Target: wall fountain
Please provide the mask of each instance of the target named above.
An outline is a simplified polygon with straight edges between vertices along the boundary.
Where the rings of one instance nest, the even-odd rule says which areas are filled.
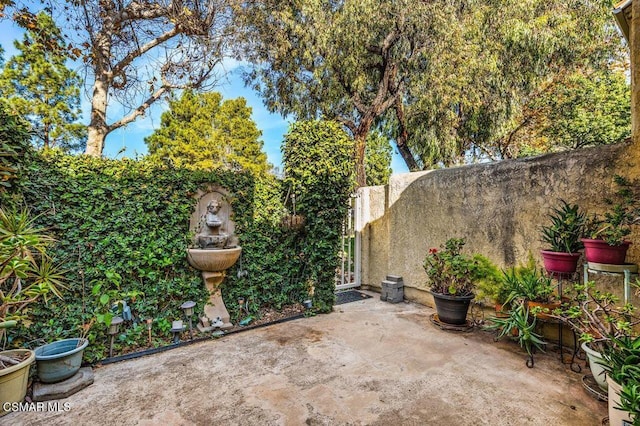
[[[194,216],[199,218],[195,226],[196,221],[192,216],[192,229],[195,228],[194,247],[187,249],[188,262],[195,268],[201,271],[205,285],[210,295],[204,309],[204,315],[200,318],[198,329],[203,332],[231,328],[230,316],[222,298],[220,287],[225,277],[225,271],[236,263],[242,251],[234,234],[234,226],[230,218],[230,207],[227,203],[223,203],[224,194],[216,191],[207,194],[201,198]],[[206,210],[201,213],[202,207],[206,204]]]

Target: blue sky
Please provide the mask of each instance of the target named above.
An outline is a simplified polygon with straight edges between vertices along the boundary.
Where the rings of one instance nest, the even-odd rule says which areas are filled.
[[[244,97],[252,110],[252,118],[262,132],[263,149],[267,155],[270,163],[281,169],[282,156],[280,150],[281,143],[289,125],[290,121],[277,114],[270,113],[264,106],[261,100],[254,91],[244,86],[240,74],[240,68],[229,69],[226,76],[214,90],[219,91],[225,99]],[[143,139],[152,133],[160,124],[160,115],[166,107],[166,103],[160,101],[152,106],[146,117],[139,119],[125,127],[113,132],[107,137],[104,150],[104,155],[110,157],[133,157],[148,153]],[[0,25],[0,44],[5,50],[5,60],[16,53],[12,41],[22,38],[22,30],[10,20],[1,20]],[[408,169],[394,146],[392,164],[393,173],[406,173]],[[83,93],[83,104],[84,118],[83,122],[88,123],[89,112],[89,101]]]

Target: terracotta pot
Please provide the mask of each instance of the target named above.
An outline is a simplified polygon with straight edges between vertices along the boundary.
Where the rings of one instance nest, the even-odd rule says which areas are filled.
[[[474,295],[464,296],[458,296],[446,295],[439,293],[430,292],[434,298],[435,305],[439,320],[444,323],[454,325],[462,325],[466,324],[466,317],[471,300],[475,297]]]
[[[558,309],[561,305],[560,301],[548,303],[537,302],[533,301],[527,301],[527,306],[530,312],[534,307],[540,307],[544,309],[548,309],[547,313],[544,311],[536,314],[536,318],[543,320],[547,320],[551,319],[550,314],[554,311],[552,310]]]
[[[552,274],[569,275],[575,273],[579,259],[581,255],[580,253],[570,253],[556,252],[544,250],[541,253],[543,260],[544,266],[547,272]]]
[[[624,242],[620,245],[616,246],[611,246],[602,240],[582,239],[582,241],[585,247],[585,257],[588,262],[620,265],[625,263],[626,253],[631,243],[632,242]]]
[[[497,303],[496,303],[494,307],[495,311],[495,316],[499,318],[505,318],[509,317],[508,310],[503,304]]]

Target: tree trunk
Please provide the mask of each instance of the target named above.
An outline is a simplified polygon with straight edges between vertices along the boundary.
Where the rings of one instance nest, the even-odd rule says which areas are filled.
[[[366,115],[361,120],[354,134],[355,146],[356,179],[357,188],[367,186],[366,179],[365,154],[366,152],[366,140],[373,123],[373,117],[370,115]]]
[[[110,68],[111,50],[112,46],[110,36],[113,31],[113,2],[100,2],[101,15],[103,15],[103,28],[95,34],[93,39],[92,54],[92,65],[95,76],[92,93],[90,122],[87,128],[87,140],[85,154],[96,157],[102,156],[105,143],[105,139],[110,130],[106,120],[106,116],[108,101],[108,92],[112,78]],[[89,32],[92,32],[91,23],[88,18],[86,24]],[[109,10],[105,9],[106,6]]]
[[[102,156],[106,137],[109,132],[109,127],[106,120],[106,114],[108,102],[109,78],[109,69],[108,67],[111,45],[108,37],[102,35],[97,38],[96,45],[93,52],[94,56],[94,62],[95,80],[93,86],[90,122],[87,129],[88,137],[86,147],[85,154],[92,156],[98,157]]]
[[[410,171],[418,171],[419,167],[407,144],[408,138],[408,133],[405,121],[404,109],[401,96],[397,96],[395,103],[395,110],[399,128],[398,135],[396,138],[396,145],[405,163]]]
[[[49,149],[50,147],[50,127],[48,123],[45,123],[43,127],[43,150],[45,151]]]
[[[366,141],[367,133],[358,132],[355,136],[355,149],[356,171],[356,179],[357,187],[362,187],[366,186],[366,176],[365,159]]]
[[[92,156],[99,157],[102,155],[104,147],[106,135],[108,134],[108,126],[106,122],[107,94],[107,84],[103,80],[96,78],[93,89],[91,113],[91,119],[87,129],[88,135],[85,154]]]

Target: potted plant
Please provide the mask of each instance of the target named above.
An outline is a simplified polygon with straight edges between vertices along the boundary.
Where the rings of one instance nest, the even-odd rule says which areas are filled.
[[[430,291],[434,299],[439,320],[447,324],[462,325],[466,323],[466,317],[470,302],[474,297],[475,284],[484,280],[494,280],[496,276],[496,268],[486,257],[476,254],[472,256],[465,255],[460,252],[465,244],[464,238],[450,238],[439,249],[430,248],[426,256],[423,266],[427,274]]]
[[[612,208],[602,216],[592,215],[586,223],[586,238],[582,239],[585,249],[585,257],[588,262],[619,265],[625,263],[626,253],[631,242],[624,240],[631,232],[631,225],[637,223],[640,219],[640,213],[637,203],[637,195],[634,186],[627,180],[620,176],[615,176],[614,180],[619,188],[616,193],[617,203],[611,200],[606,201]]]
[[[627,380],[625,384],[621,387],[620,394],[620,401],[619,406],[614,405],[613,409],[620,409],[625,412],[629,413],[629,416],[634,426],[640,426],[640,379],[635,377]]]
[[[606,391],[608,387],[605,375],[606,370],[603,364],[603,352],[617,339],[637,336],[635,329],[640,323],[640,318],[637,314],[637,308],[631,304],[620,306],[616,296],[608,292],[603,292],[596,289],[594,281],[583,284],[574,284],[574,297],[554,311],[551,316],[561,321],[572,329],[582,342],[581,347],[587,355],[592,373],[596,382],[601,389]]]
[[[541,251],[541,253],[546,271],[553,274],[568,275],[575,273],[580,255],[579,251],[584,247],[580,239],[584,233],[586,218],[585,214],[581,211],[578,205],[571,205],[560,199],[561,205],[553,209],[551,214],[548,215],[550,221],[549,225],[542,226],[541,230],[542,234],[542,240],[549,248]]]
[[[520,345],[528,353],[527,366],[532,369],[534,365],[533,354],[533,349],[544,351],[544,345],[546,344],[540,335],[535,332],[536,322],[535,316],[529,314],[529,310],[524,301],[520,300],[514,304],[508,315],[501,317],[496,316],[489,320],[490,324],[484,328],[491,330],[498,330],[496,341],[506,336],[512,338],[517,341]]]
[[[7,330],[26,317],[26,311],[29,306],[41,299],[46,302],[51,295],[61,297],[58,288],[62,288],[62,272],[46,254],[46,247],[53,241],[41,228],[37,228],[26,210],[5,210],[0,208],[0,340],[7,342]],[[35,358],[34,352],[27,349],[16,349],[0,352],[0,402],[21,402],[26,393],[29,369]],[[0,414],[7,414],[3,409]]]
[[[602,355],[603,359],[601,364],[607,375],[608,393],[609,425],[623,425],[623,421],[631,423],[631,415],[638,416],[637,406],[640,401],[638,397],[638,383],[640,383],[640,337],[631,337],[625,335],[617,338],[613,337],[604,348]],[[623,388],[625,393],[626,408],[622,403]]]
[[[539,271],[531,258],[527,265],[515,267],[503,271],[503,275],[502,279],[505,287],[510,291],[505,304],[521,301],[530,309],[535,308],[535,316],[541,319],[548,319],[548,313],[560,307],[560,302],[557,298],[555,293],[556,287],[553,283],[552,279]]]

